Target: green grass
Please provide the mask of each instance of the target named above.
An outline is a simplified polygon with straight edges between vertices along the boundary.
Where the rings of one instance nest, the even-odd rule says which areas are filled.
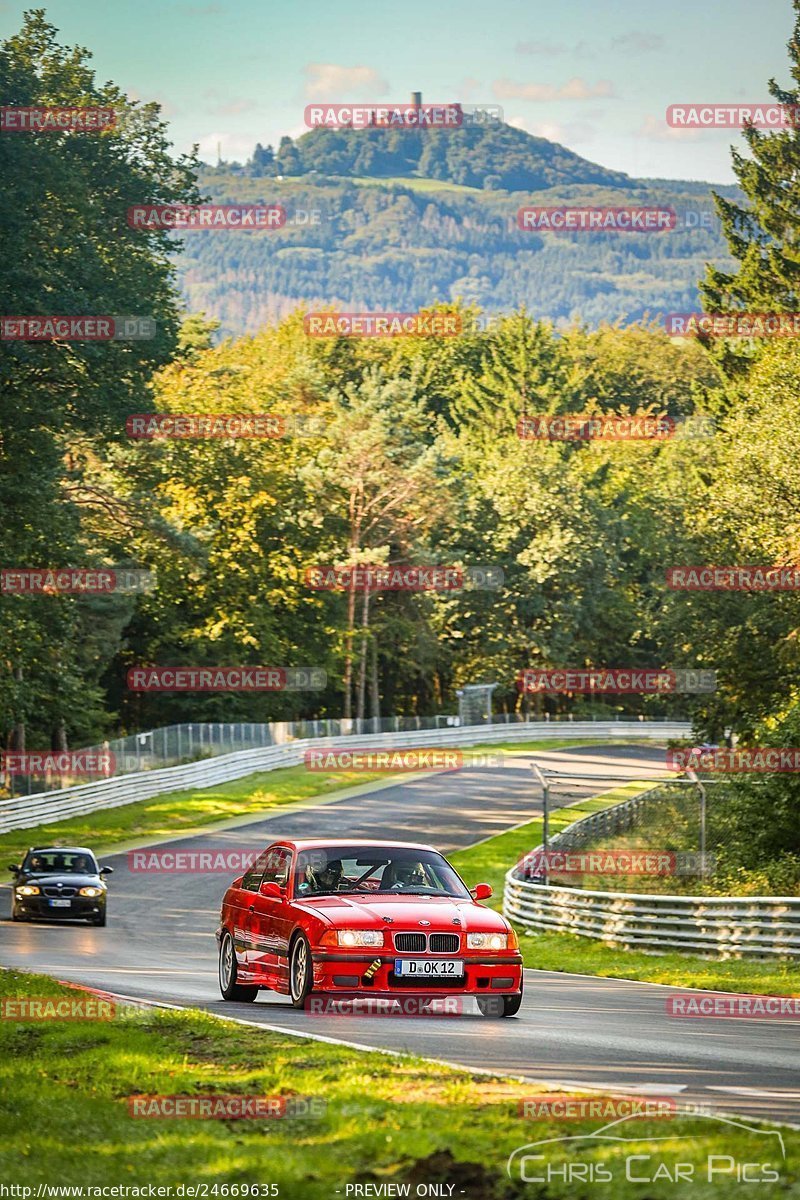
[[[668,1182],[643,1187],[625,1182],[624,1154],[653,1154],[653,1162],[691,1162],[698,1177],[690,1193],[699,1200],[721,1195],[719,1184],[704,1182],[708,1154],[729,1154],[741,1161],[783,1163],[764,1143],[772,1141],[705,1118],[636,1121],[637,1141],[621,1149],[608,1144],[591,1152],[566,1146],[569,1163],[601,1162],[615,1175],[613,1184],[577,1185],[560,1181],[536,1188],[507,1179],[504,1162],[513,1150],[535,1140],[588,1134],[603,1122],[524,1119],[517,1115],[519,1099],[546,1093],[546,1088],[477,1076],[412,1057],[390,1057],[231,1024],[204,1013],[122,1009],[111,1021],[0,1021],[0,1180],[6,1185],[106,1186],[157,1187],[193,1184],[207,1188],[205,1196],[234,1195],[229,1185],[276,1185],[284,1200],[331,1200],[350,1183],[399,1184],[444,1184],[471,1200],[548,1200],[674,1198],[680,1193]],[[325,1105],[321,1117],[254,1121],[140,1118],[129,1116],[128,1098],[134,1095],[307,1097]],[[1,971],[0,994],[7,997],[79,996],[46,978]],[[779,1183],[736,1187],[737,1197],[785,1197],[797,1183],[796,1173],[785,1169]],[[785,1130],[788,1164],[796,1162],[800,1136]],[[343,1019],[342,1037],[357,1037],[358,1018]]]
[[[789,995],[800,994],[800,967],[791,961],[771,962],[732,960],[721,961],[677,953],[655,955],[606,946],[593,939],[561,933],[528,933],[518,927],[526,968],[630,979],[676,987],[691,987],[723,991]],[[521,857],[542,842],[542,821],[535,820],[448,857],[470,887],[479,882],[489,882],[495,891],[490,906],[501,910],[505,872]],[[551,834],[590,812],[605,808],[648,785],[635,783],[551,813]]]
[[[483,189],[465,185],[459,185],[446,181],[410,176],[412,177],[347,177],[347,182],[362,186],[377,187],[405,187],[420,192],[456,192],[475,195],[483,194]]]
[[[252,815],[254,819],[283,805],[325,797],[343,789],[380,780],[402,778],[401,773],[350,771],[311,772],[301,765],[252,775],[212,787],[170,793],[116,808],[0,835],[0,871],[8,863],[17,862],[30,845],[83,845],[106,851],[132,841],[190,835],[194,831],[230,819]],[[561,738],[533,741],[522,746],[515,744],[475,747],[474,751],[522,752],[537,749],[557,749],[572,745],[586,744],[585,740]]]

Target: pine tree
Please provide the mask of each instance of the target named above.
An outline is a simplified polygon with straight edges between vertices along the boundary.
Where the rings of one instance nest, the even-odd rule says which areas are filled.
[[[733,170],[748,202],[747,207],[713,193],[730,253],[740,266],[731,273],[709,264],[700,288],[706,310],[725,314],[742,311],[796,312],[800,298],[800,127],[790,127],[774,132],[764,132],[746,125],[743,133],[750,156],[732,148]],[[788,44],[794,88],[786,91],[772,78],[767,89],[778,104],[788,106],[793,115],[800,114],[800,0],[792,0],[796,16],[794,31]],[[752,351],[726,342],[717,353],[724,371],[737,375],[751,362]]]

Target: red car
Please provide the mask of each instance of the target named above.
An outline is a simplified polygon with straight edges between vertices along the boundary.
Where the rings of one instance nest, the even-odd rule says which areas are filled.
[[[511,1016],[518,1012],[522,999],[522,958],[515,932],[501,915],[477,902],[492,896],[490,885],[480,884],[471,893],[451,865],[432,847],[407,843],[318,840],[279,840],[264,851],[243,877],[237,878],[224,895],[218,932],[220,990],[225,1000],[253,1001],[261,987],[289,996],[295,1008],[303,1008],[312,993],[351,999],[362,996],[430,998],[445,995],[475,995],[480,1011],[488,1016]]]

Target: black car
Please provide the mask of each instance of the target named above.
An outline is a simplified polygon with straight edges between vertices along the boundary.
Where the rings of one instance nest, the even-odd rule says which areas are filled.
[[[10,865],[8,869],[14,873],[11,921],[22,921],[37,917],[53,919],[83,919],[101,927],[106,924],[107,887],[104,877],[114,871],[110,866],[99,867],[92,851],[85,848],[30,848],[22,864]]]

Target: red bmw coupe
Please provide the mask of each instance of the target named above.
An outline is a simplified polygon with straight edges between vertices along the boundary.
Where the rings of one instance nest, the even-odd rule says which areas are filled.
[[[515,933],[502,915],[478,903],[492,895],[490,885],[480,884],[471,893],[451,865],[432,847],[407,843],[317,840],[281,840],[268,847],[245,874],[235,880],[224,895],[218,932],[220,990],[225,1000],[253,1001],[261,987],[289,996],[294,1007],[303,1008],[313,993],[354,999],[361,996],[430,998],[445,995],[473,995],[484,1016],[511,1016],[518,1012],[522,999],[522,958]]]

